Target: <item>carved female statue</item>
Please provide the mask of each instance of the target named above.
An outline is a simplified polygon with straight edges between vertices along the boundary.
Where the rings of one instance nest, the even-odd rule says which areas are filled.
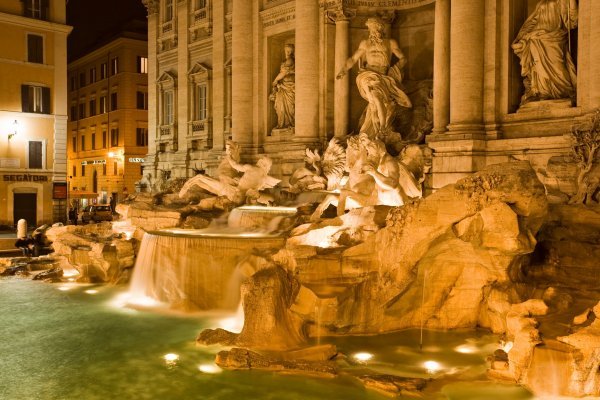
[[[568,39],[570,30],[577,26],[578,8],[576,0],[540,0],[534,11],[527,19],[521,28],[512,46],[515,53],[520,59],[522,69],[521,74],[524,78],[525,92],[521,100],[521,105],[534,101],[556,99],[574,98],[576,93],[576,70],[569,49]]]
[[[269,99],[274,102],[274,106],[277,116],[277,129],[295,127],[295,69],[294,44],[286,44],[284,48],[286,60],[281,65],[279,74],[274,79],[272,85],[272,92]]]

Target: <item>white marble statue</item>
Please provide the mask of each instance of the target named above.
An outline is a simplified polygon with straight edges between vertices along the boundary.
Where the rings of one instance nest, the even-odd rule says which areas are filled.
[[[231,165],[230,159],[237,163],[240,162],[240,149],[238,144],[231,140],[227,140],[225,147],[225,155],[217,168],[217,178],[202,174],[197,175],[191,178],[184,184],[179,193],[180,198],[185,196],[191,188],[197,186],[211,193],[218,194],[221,190],[223,185],[238,186],[241,174]]]
[[[139,188],[139,191],[143,193],[151,192],[153,188],[152,183],[152,174],[150,173],[146,173],[148,174],[143,175],[141,179],[135,183],[136,188]]]
[[[524,79],[525,92],[521,100],[521,105],[540,100],[565,99],[574,98],[576,93],[576,70],[569,49],[569,32],[577,26],[578,16],[578,6],[576,0],[540,0],[534,11],[527,19],[521,28],[512,46],[515,53],[520,59],[521,67],[521,74]]]
[[[281,64],[279,73],[272,82],[272,92],[269,99],[273,102],[277,117],[277,128],[280,129],[295,127],[295,69],[294,48],[294,44],[286,44],[284,48],[286,58]]]
[[[344,174],[344,170],[346,155],[346,151],[337,138],[332,137],[322,157],[317,150],[306,149],[306,154],[305,161],[308,166],[295,170],[290,179],[290,193],[296,193],[314,190],[335,190],[340,188],[340,182]]]
[[[409,98],[398,86],[402,79],[401,70],[406,63],[406,59],[395,40],[384,38],[384,25],[379,18],[369,18],[366,23],[369,33],[369,38],[362,41],[353,56],[348,59],[336,78],[340,79],[359,61],[359,73],[356,79],[357,86],[360,94],[368,103],[364,121],[359,132],[365,132],[372,137],[384,135],[391,131],[395,116],[397,106],[411,108],[412,104]],[[390,68],[392,54],[398,58],[398,63]],[[366,60],[366,64],[362,64],[362,59]]]
[[[348,174],[348,180],[338,195],[332,194],[327,196],[319,205],[311,217],[311,221],[317,220],[330,205],[337,206],[337,215],[343,215],[345,210],[373,205],[401,206],[407,203],[410,199],[422,197],[422,184],[426,167],[423,153],[420,147],[414,144],[408,145],[402,150],[398,159],[390,155],[387,151],[384,143],[380,139],[370,138],[365,132],[349,138],[346,156],[346,170]]]
[[[272,164],[271,158],[263,155],[259,158],[256,165],[248,164],[241,164],[239,161],[239,153],[237,145],[233,142],[228,142],[226,149],[226,156],[218,169],[219,175],[218,179],[213,178],[205,175],[198,175],[188,180],[183,186],[179,193],[179,197],[184,197],[192,187],[197,186],[217,196],[223,196],[233,203],[237,205],[261,203],[263,204],[272,203],[273,199],[268,196],[263,194],[261,190],[272,188],[281,181],[268,175]]]

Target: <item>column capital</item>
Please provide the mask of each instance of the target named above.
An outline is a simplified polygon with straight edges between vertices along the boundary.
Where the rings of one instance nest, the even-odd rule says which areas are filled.
[[[326,11],[326,16],[330,21],[335,23],[344,21],[348,21],[356,16],[356,10],[345,6],[340,2],[331,8]]]
[[[142,0],[142,2],[146,8],[148,16],[158,13],[159,5],[159,0]]]

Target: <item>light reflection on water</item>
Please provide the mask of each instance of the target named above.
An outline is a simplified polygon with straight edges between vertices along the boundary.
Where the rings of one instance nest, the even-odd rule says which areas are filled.
[[[209,314],[188,316],[161,314],[115,307],[111,301],[126,288],[98,287],[71,284],[68,291],[59,290],[61,286],[19,279],[1,279],[0,284],[0,356],[0,398],[15,400],[42,399],[46,400],[91,399],[279,399],[283,400],[338,399],[385,399],[381,395],[365,389],[348,376],[332,379],[321,379],[282,375],[256,371],[223,371],[214,364],[215,353],[222,349],[214,346],[208,348],[196,347],[194,339],[201,329],[218,325],[218,316]],[[452,349],[464,343],[481,350],[496,340],[489,335],[481,335],[468,342],[472,335],[427,333],[423,352],[418,351],[418,335],[415,331],[397,334],[372,337],[321,339],[333,342],[346,354],[368,353],[374,356],[350,368],[368,368],[384,373],[402,373],[406,376],[428,376],[423,361],[435,360],[445,367],[459,368],[463,375],[462,380],[483,380],[485,353],[460,354]],[[460,383],[448,384],[453,378],[446,382],[431,384],[431,393],[427,392],[423,398],[463,398],[510,399],[529,398],[520,388],[501,386],[490,392],[489,381],[482,386]],[[447,342],[439,346],[433,343],[441,337]],[[512,397],[505,397],[508,389]]]

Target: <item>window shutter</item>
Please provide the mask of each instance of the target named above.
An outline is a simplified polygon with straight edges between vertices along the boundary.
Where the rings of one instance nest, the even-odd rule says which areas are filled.
[[[22,112],[31,112],[30,105],[32,103],[29,98],[29,85],[21,85],[22,108]]]
[[[29,168],[33,168],[40,169],[42,168],[42,142],[38,141],[29,141]]]
[[[42,89],[42,113],[46,114],[50,114],[50,88],[44,87]]]
[[[41,0],[41,19],[46,20],[50,19],[49,18],[49,0]]]

